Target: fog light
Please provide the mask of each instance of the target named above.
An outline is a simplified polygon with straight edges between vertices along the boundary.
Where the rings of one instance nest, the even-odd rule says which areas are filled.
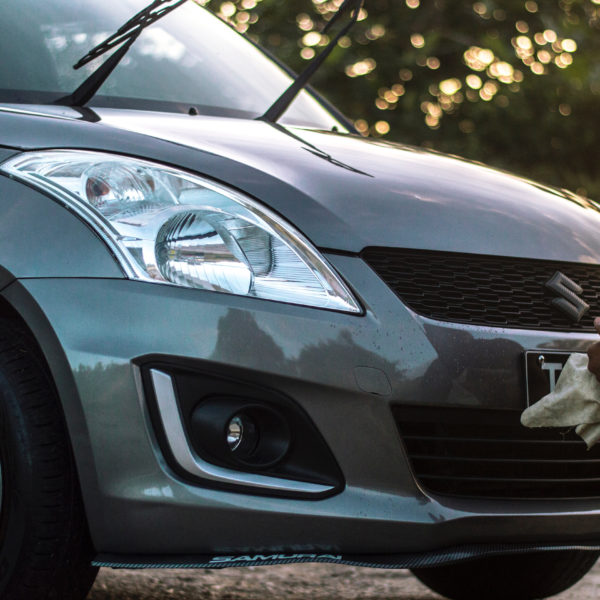
[[[243,424],[241,419],[236,416],[229,423],[227,429],[227,443],[229,447],[233,452],[239,447],[243,437]]]
[[[244,412],[240,412],[229,421],[226,431],[226,439],[228,447],[237,459],[245,460],[252,456],[258,446],[260,435],[259,429],[253,418]]]

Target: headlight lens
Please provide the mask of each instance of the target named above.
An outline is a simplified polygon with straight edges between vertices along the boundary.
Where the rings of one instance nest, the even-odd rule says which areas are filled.
[[[23,154],[4,163],[0,169],[11,176],[48,192],[74,210],[96,229],[110,245],[128,276],[139,279],[355,313],[361,312],[360,306],[347,287],[304,236],[272,211],[236,191],[184,172],[145,161],[103,153],[76,151],[48,151]]]

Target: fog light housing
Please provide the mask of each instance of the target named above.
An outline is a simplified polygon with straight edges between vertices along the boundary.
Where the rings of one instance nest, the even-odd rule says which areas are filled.
[[[151,360],[144,358],[140,368],[154,430],[167,464],[177,476],[195,485],[219,489],[230,489],[242,493],[257,493],[284,497],[305,498],[325,497],[339,492],[343,489],[345,481],[336,459],[311,418],[297,402],[281,392],[242,378],[207,372],[205,361],[186,361],[180,358],[154,356]]]

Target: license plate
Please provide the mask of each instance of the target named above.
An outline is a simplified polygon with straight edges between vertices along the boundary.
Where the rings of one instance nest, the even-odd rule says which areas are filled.
[[[570,356],[570,353],[551,351],[529,351],[525,353],[526,369],[527,405],[530,406],[538,401],[543,397],[553,391],[557,380],[563,368]]]

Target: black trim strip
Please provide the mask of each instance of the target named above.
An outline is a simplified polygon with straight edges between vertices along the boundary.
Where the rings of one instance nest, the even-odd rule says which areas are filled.
[[[194,569],[220,569],[234,567],[266,566],[309,563],[327,563],[361,567],[388,569],[412,569],[448,565],[492,556],[561,551],[577,551],[600,552],[600,543],[596,542],[575,544],[500,544],[468,545],[421,553],[384,554],[362,555],[311,553],[261,553],[241,555],[208,555],[167,557],[163,556],[126,556],[107,554],[101,554],[92,561],[92,566],[128,569],[144,569],[148,568],[177,569],[185,568]]]

